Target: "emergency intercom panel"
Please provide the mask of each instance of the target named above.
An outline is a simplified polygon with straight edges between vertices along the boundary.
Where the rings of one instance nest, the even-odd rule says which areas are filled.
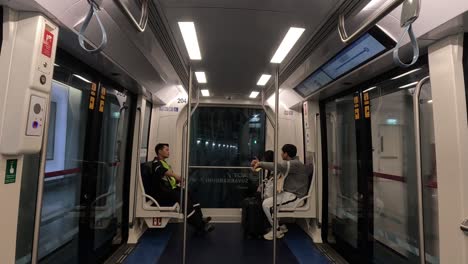
[[[3,96],[0,100],[3,106],[0,110],[1,121],[0,140],[0,153],[4,155],[14,155],[40,152],[46,124],[53,71],[58,35],[58,27],[49,20],[37,13],[25,12],[17,12],[4,7],[3,20],[3,30],[4,38],[2,50],[0,57],[0,72],[2,76],[0,83],[0,89]]]

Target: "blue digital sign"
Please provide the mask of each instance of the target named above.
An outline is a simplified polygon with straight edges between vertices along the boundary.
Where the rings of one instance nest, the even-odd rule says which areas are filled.
[[[313,73],[299,85],[295,89],[298,93],[305,97],[343,75],[349,72],[375,56],[385,50],[386,50],[386,47],[371,35],[367,33],[340,52],[325,64]]]
[[[373,57],[377,54],[385,50],[385,47],[369,34],[365,34],[365,35],[338,54],[331,60],[323,66],[321,68],[325,73],[333,79],[335,79],[344,74],[355,68],[364,62]]]
[[[326,74],[321,70],[317,70],[317,71],[313,73],[313,74],[297,87],[297,90],[301,92],[303,94],[307,94],[312,92],[327,84],[333,80]]]

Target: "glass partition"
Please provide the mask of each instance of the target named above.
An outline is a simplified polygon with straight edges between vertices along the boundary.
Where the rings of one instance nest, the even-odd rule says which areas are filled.
[[[264,153],[265,139],[265,116],[263,110],[259,109],[226,107],[199,107],[195,112],[192,118],[190,157],[191,166],[250,166],[250,163],[253,158]]]
[[[192,196],[201,202],[204,208],[239,208],[242,200],[247,197],[254,195],[258,185],[258,175],[249,168],[252,158],[263,156],[265,143],[265,116],[262,109],[227,107],[198,107],[193,116],[191,134],[189,187]]]
[[[259,182],[259,173],[253,171],[249,168],[238,169],[234,168],[224,169],[226,168],[191,168],[189,178],[189,189],[192,195],[197,197],[198,201],[202,204],[204,208],[239,208],[241,207],[240,203],[244,198],[253,196],[257,189]]]

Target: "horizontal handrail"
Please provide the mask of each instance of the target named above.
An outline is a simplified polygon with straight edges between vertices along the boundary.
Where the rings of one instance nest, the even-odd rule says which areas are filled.
[[[142,4],[141,9],[141,15],[140,20],[138,23],[130,11],[124,3],[120,0],[115,0],[124,13],[130,20],[134,25],[138,31],[143,32],[145,31],[147,24],[149,15],[148,8],[148,0],[142,0],[141,3]]]
[[[237,166],[239,167],[233,166],[189,166],[189,168],[198,169],[252,169],[252,167],[245,167]]]
[[[385,5],[377,11],[372,14],[354,33],[349,36],[346,31],[344,14],[343,13],[339,15],[338,30],[341,39],[344,43],[348,43],[353,41],[357,39],[361,35],[366,32],[372,27],[380,20],[388,14],[405,1],[406,0],[391,0],[393,1],[388,1],[386,5]]]

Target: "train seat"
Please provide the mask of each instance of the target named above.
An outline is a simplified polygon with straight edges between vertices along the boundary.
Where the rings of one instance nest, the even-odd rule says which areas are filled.
[[[135,216],[138,218],[143,218],[149,229],[150,228],[164,228],[171,219],[183,219],[183,214],[181,213],[181,209],[179,203],[175,203],[174,205],[170,206],[162,206],[158,203],[156,199],[147,194],[146,194],[141,173],[139,174],[138,180],[139,188],[137,188],[137,193],[136,212]],[[145,171],[143,168],[146,164],[142,164],[142,170],[139,171]]]
[[[284,208],[278,207],[278,218],[316,218],[316,209],[313,205],[314,197],[311,195],[313,194],[316,177],[315,172],[313,165],[306,165],[309,177],[309,189],[307,195],[299,199],[299,200],[295,207],[288,208]]]

